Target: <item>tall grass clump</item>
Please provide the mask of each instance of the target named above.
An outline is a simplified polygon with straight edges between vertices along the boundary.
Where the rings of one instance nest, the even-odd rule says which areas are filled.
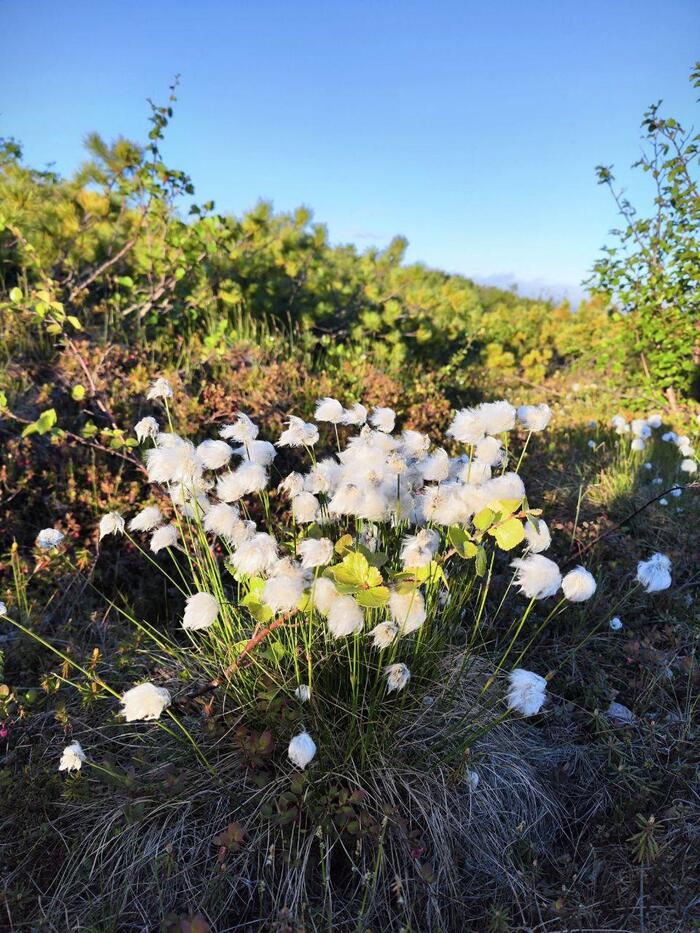
[[[42,909],[49,923],[61,914],[88,924],[111,916],[119,929],[136,929],[173,911],[200,911],[218,929],[234,929],[231,919],[279,918],[314,929],[458,929],[465,901],[519,888],[518,851],[545,852],[577,787],[591,779],[591,771],[564,725],[531,725],[546,703],[551,672],[539,669],[535,650],[541,633],[570,605],[586,602],[596,593],[596,579],[580,565],[564,573],[545,553],[552,540],[541,510],[530,504],[519,472],[531,435],[546,429],[552,414],[546,405],[515,407],[503,400],[457,411],[448,432],[455,450],[433,446],[429,437],[414,430],[396,431],[394,410],[320,399],[312,423],[293,415],[275,444],[260,438],[258,426],[243,413],[198,444],[176,432],[170,413],[171,387],[159,378],[148,393],[161,414],[144,417],[135,427],[154,494],[133,517],[110,512],[100,520],[100,547],[106,560],[119,535],[144,558],[144,573],[163,574],[172,625],[159,626],[111,601],[135,629],[140,669],[84,667],[54,646],[64,663],[55,687],[77,686],[90,696],[90,714],[75,726],[60,761],[71,789],[66,810],[83,829]],[[107,780],[111,796],[90,793],[84,785]],[[567,766],[568,788],[555,787],[560,766]],[[45,549],[63,546],[53,535],[42,533]]]

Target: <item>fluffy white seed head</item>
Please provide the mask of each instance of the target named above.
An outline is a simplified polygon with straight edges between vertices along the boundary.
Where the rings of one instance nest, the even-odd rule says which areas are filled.
[[[141,443],[147,438],[155,438],[159,432],[159,425],[155,418],[147,416],[138,421],[134,427],[134,430],[138,441]]]
[[[216,491],[217,497],[226,503],[236,501],[246,495],[263,490],[267,486],[268,476],[264,467],[251,461],[243,461],[235,471],[222,474],[217,480]]]
[[[290,416],[288,427],[282,434],[277,442],[277,446],[283,446],[298,447],[303,446],[310,447],[315,445],[319,438],[319,433],[317,427],[311,423],[307,423],[297,416]]]
[[[546,429],[550,422],[552,417],[552,412],[550,408],[547,404],[542,404],[538,405],[523,405],[518,408],[517,413],[519,419],[527,431],[540,432]]]
[[[434,481],[441,482],[448,479],[450,470],[450,462],[447,452],[442,448],[437,448],[433,453],[420,463],[419,469],[422,476],[425,481]]]
[[[148,682],[136,686],[125,692],[121,698],[122,707],[121,712],[127,722],[156,720],[171,703],[171,697],[168,690]]]
[[[57,529],[51,528],[45,528],[40,531],[36,539],[36,543],[38,547],[44,550],[49,550],[58,547],[64,539],[64,534]]]
[[[289,744],[288,751],[288,755],[293,764],[300,769],[305,769],[315,756],[317,751],[316,745],[310,735],[306,732],[303,732],[293,737]]]
[[[387,621],[383,621],[376,626],[369,633],[373,640],[374,647],[381,649],[387,648],[395,639],[398,633],[398,628],[394,623]]]
[[[233,454],[233,449],[223,440],[208,439],[201,442],[196,449],[196,453],[205,468],[211,470],[218,470],[227,464],[230,460]]]
[[[440,546],[440,534],[434,530],[428,529],[422,529],[414,535],[404,537],[400,556],[404,567],[423,567],[429,565]]]
[[[177,543],[179,536],[179,532],[177,526],[173,524],[169,524],[159,527],[153,534],[150,541],[150,549],[154,554],[166,548],[174,547]]]
[[[691,475],[696,473],[698,468],[695,459],[687,458],[683,459],[680,465],[680,470]]]
[[[114,534],[121,534],[124,532],[125,522],[123,517],[117,512],[113,511],[103,516],[99,525],[99,538],[100,540],[107,535]]]
[[[387,682],[387,693],[398,692],[404,689],[410,680],[411,674],[409,668],[403,663],[395,663],[384,668],[384,672]]]
[[[319,577],[313,584],[311,590],[311,596],[315,609],[322,614],[327,615],[333,603],[339,596],[338,591],[331,579],[324,577]]]
[[[230,541],[234,535],[237,526],[240,522],[240,514],[237,508],[223,502],[219,502],[211,506],[204,515],[203,523],[205,531],[212,533]]]
[[[257,440],[252,440],[243,445],[236,447],[233,452],[245,460],[250,460],[265,467],[270,465],[276,457],[277,452],[273,444],[267,441]]]
[[[555,595],[561,584],[561,573],[556,563],[540,554],[531,554],[523,558],[516,558],[511,564],[516,570],[516,583],[523,594],[530,599],[541,599]]]
[[[334,551],[334,546],[332,541],[327,538],[313,539],[315,538],[307,538],[299,544],[299,551],[301,558],[301,564],[303,569],[311,569],[328,564],[333,559]]]
[[[509,676],[509,690],[507,696],[508,707],[527,717],[534,715],[539,712],[545,702],[547,682],[544,678],[533,672],[522,669],[514,669]]]
[[[475,449],[476,458],[480,461],[492,467],[500,465],[503,461],[505,453],[502,443],[500,439],[489,435],[477,442]]]
[[[302,598],[304,587],[304,574],[297,568],[289,566],[283,561],[284,568],[280,571],[276,571],[265,583],[262,596],[264,603],[276,613],[283,612],[288,612],[294,609]]]
[[[551,535],[548,527],[545,521],[541,519],[533,519],[532,522],[528,519],[524,524],[525,537],[530,551],[534,553],[540,553],[548,549],[551,544]]]
[[[258,427],[248,416],[243,413],[239,413],[234,423],[230,424],[224,425],[219,432],[220,437],[226,440],[235,440],[242,444],[246,444],[253,441],[257,438],[259,431]]]
[[[189,596],[187,600],[182,625],[183,629],[190,630],[201,630],[209,628],[215,622],[220,610],[219,602],[213,595],[201,592]]]
[[[301,684],[295,689],[294,693],[296,697],[300,702],[304,703],[309,701],[311,694],[311,689],[309,685],[305,684]]]
[[[371,425],[378,430],[386,434],[390,434],[394,430],[396,414],[393,409],[386,407],[375,407],[373,410],[369,420]]]
[[[328,610],[328,628],[331,635],[336,639],[354,634],[362,630],[364,623],[364,616],[361,608],[352,596],[339,594],[332,602]]]
[[[389,610],[393,621],[397,626],[402,636],[410,634],[422,626],[426,619],[426,612],[424,599],[422,594],[418,589],[404,593],[393,591],[390,596],[389,603]]]
[[[636,578],[642,585],[648,594],[661,591],[669,588],[672,582],[671,571],[671,560],[665,555],[660,553],[656,553],[647,561],[640,561],[637,566],[637,574]]]
[[[303,475],[297,472],[290,472],[278,485],[278,489],[291,498],[295,497],[303,491],[305,482]]]
[[[163,521],[163,516],[160,508],[156,505],[152,505],[146,507],[130,520],[128,527],[130,531],[141,531],[146,532],[151,531],[160,526]]]
[[[231,562],[238,573],[244,575],[255,575],[267,573],[273,570],[278,560],[277,542],[268,533],[258,532],[248,540],[241,543],[232,558]]]
[[[346,425],[355,426],[361,426],[367,421],[367,410],[365,406],[359,403],[356,403],[344,411],[343,416],[342,423]]]
[[[173,396],[173,392],[172,388],[166,379],[162,377],[158,377],[151,385],[146,396],[148,400],[168,399]]]
[[[457,411],[446,433],[457,441],[467,445],[473,445],[480,441],[486,433],[484,427],[479,411],[473,408],[467,408]]]
[[[312,494],[308,492],[302,492],[292,498],[292,513],[295,521],[299,524],[306,524],[314,522],[317,520],[320,508],[319,500]]]
[[[79,742],[75,741],[63,749],[58,769],[60,771],[79,771],[86,760],[86,756]]]
[[[644,451],[645,447],[645,441],[640,437],[635,437],[630,446],[632,451],[636,452],[640,452]]]
[[[485,433],[491,435],[496,435],[503,432],[512,430],[515,424],[516,410],[511,404],[504,400],[481,403],[478,407],[479,416]]]
[[[582,566],[577,566],[563,577],[561,586],[565,597],[571,602],[582,602],[586,601],[592,597],[596,590],[597,584],[592,574]]]
[[[623,623],[619,617],[615,616],[609,621],[609,626],[612,631],[620,631],[623,627]]]
[[[339,401],[331,397],[327,397],[317,401],[314,417],[317,421],[331,423],[336,425],[342,423],[345,413],[343,407]]]

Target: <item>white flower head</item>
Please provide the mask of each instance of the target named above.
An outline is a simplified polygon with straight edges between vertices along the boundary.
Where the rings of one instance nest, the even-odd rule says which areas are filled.
[[[174,435],[161,435],[157,439],[157,447],[147,450],[146,457],[146,464],[149,482],[155,483],[180,483],[193,488],[201,478],[202,464],[197,456],[193,444]],[[160,441],[167,438],[165,444]]]
[[[398,628],[393,622],[385,621],[380,623],[368,633],[373,639],[373,643],[376,648],[383,649],[387,648],[395,639],[398,633]]]
[[[654,429],[659,429],[662,425],[662,418],[660,414],[655,413],[647,417],[647,422],[650,427]]]
[[[340,595],[331,579],[324,577],[319,577],[313,584],[311,590],[311,597],[313,601],[314,607],[319,613],[326,615],[328,614],[333,603]]]
[[[635,436],[644,438],[645,439],[649,437],[651,433],[651,430],[645,418],[637,418],[632,421],[630,425],[630,430]]]
[[[263,589],[262,596],[264,603],[276,613],[283,612],[288,612],[294,609],[302,598],[304,587],[304,575],[299,569],[283,560],[282,567],[278,566],[266,582]]]
[[[398,692],[404,689],[410,680],[411,674],[409,669],[406,664],[400,662],[389,665],[384,668],[384,674],[387,680],[387,693]]]
[[[160,429],[157,420],[150,416],[146,416],[138,421],[135,426],[134,429],[139,444],[149,437],[154,439],[158,434]]]
[[[63,749],[58,769],[60,771],[79,771],[86,760],[86,756],[79,742],[75,741]]]
[[[517,558],[510,563],[516,570],[516,582],[520,590],[527,598],[542,599],[555,595],[561,584],[562,580],[560,570],[556,563],[540,554],[531,554],[523,558]]]
[[[424,481],[434,481],[441,482],[448,479],[450,470],[450,462],[447,452],[442,448],[437,448],[433,453],[420,463],[419,469]]]
[[[147,532],[153,530],[162,524],[163,520],[163,516],[160,509],[157,505],[152,505],[144,508],[133,518],[129,521],[128,528],[132,531],[140,531]]]
[[[644,451],[645,447],[645,441],[640,437],[635,437],[630,446],[631,450],[635,452],[640,452]]]
[[[667,555],[656,553],[647,561],[640,561],[637,566],[637,579],[648,593],[658,592],[669,588],[672,582],[671,571],[671,562]]]
[[[522,500],[526,494],[525,486],[520,476],[514,472],[508,472],[488,480],[483,486],[484,493],[494,500]]]
[[[343,422],[345,412],[340,402],[333,398],[327,397],[317,401],[314,417],[316,421],[332,423],[336,425]]]
[[[662,436],[662,441],[667,442],[675,443],[677,439],[677,435],[674,431],[665,432]]]
[[[609,627],[611,630],[616,632],[621,630],[623,628],[623,624],[620,618],[616,616],[611,619],[609,623]]]
[[[150,549],[153,553],[157,553],[162,549],[174,547],[178,543],[179,533],[177,526],[173,524],[166,524],[156,529],[151,538],[150,543]]]
[[[351,426],[360,426],[366,423],[367,417],[367,410],[365,406],[360,403],[355,403],[352,407],[344,411],[343,416],[342,423]]]
[[[242,462],[234,472],[229,471],[219,476],[216,487],[216,494],[219,499],[225,502],[231,502],[236,501],[249,494],[261,491],[267,486],[268,478],[267,472],[263,466],[252,461],[248,460]]]
[[[278,485],[278,489],[291,498],[295,497],[304,490],[305,480],[303,475],[298,472],[290,472]]]
[[[592,597],[596,590],[597,584],[592,574],[582,566],[577,566],[563,577],[561,584],[564,595],[570,602],[581,602],[586,601]]]
[[[201,442],[196,449],[196,453],[205,468],[211,470],[217,470],[226,465],[233,455],[233,449],[223,440],[208,439]]]
[[[394,429],[396,415],[393,409],[386,407],[375,407],[373,410],[369,420],[371,425],[378,430],[386,434],[390,434]]]
[[[300,543],[299,548],[303,569],[311,569],[328,564],[333,559],[334,551],[334,546],[332,541],[327,538],[307,538]]]
[[[4,602],[0,600],[0,616],[6,616],[8,615],[8,611],[7,606]]]
[[[301,684],[295,689],[294,693],[296,697],[300,702],[304,703],[309,701],[311,694],[311,689],[309,685],[305,684]]]
[[[420,432],[413,430],[407,429],[402,432],[401,439],[402,443],[401,448],[403,456],[407,459],[423,460],[427,455],[430,445],[430,438],[426,435]]]
[[[550,422],[552,417],[552,412],[549,406],[545,403],[533,406],[527,405],[520,406],[517,411],[518,418],[526,429],[533,432],[540,432],[546,429]]]
[[[304,422],[303,419],[296,416],[290,416],[288,423],[288,427],[282,434],[277,442],[277,446],[283,446],[298,447],[302,446],[309,447],[314,446],[317,442],[319,438],[318,428],[313,424]]]
[[[428,529],[422,529],[414,535],[404,537],[400,556],[404,567],[423,567],[429,565],[440,546],[440,534],[434,530]]]
[[[209,628],[215,622],[220,610],[219,602],[213,595],[203,592],[199,592],[188,597],[186,604],[182,625],[183,629],[196,631]]]
[[[533,672],[522,669],[514,669],[509,676],[509,690],[507,696],[508,707],[527,717],[537,714],[545,702],[547,683],[546,679]]]
[[[276,456],[277,452],[273,444],[267,441],[259,440],[252,440],[235,448],[233,452],[238,456],[245,460],[250,460],[263,466],[268,466],[272,463]]]
[[[545,521],[541,519],[526,520],[524,525],[525,537],[530,551],[534,553],[540,553],[548,549],[551,544],[551,535],[548,527]]]
[[[124,518],[118,512],[114,511],[103,516],[99,525],[99,538],[101,541],[104,536],[112,534],[121,534],[124,532],[125,524]]]
[[[389,609],[392,619],[399,629],[401,635],[407,635],[412,633],[422,626],[426,619],[426,612],[424,599],[422,593],[418,590],[414,590],[404,593],[393,591],[390,596]]]
[[[680,471],[690,474],[695,474],[698,468],[695,460],[690,458],[686,458],[681,461],[680,467]]]
[[[303,770],[312,761],[316,754],[317,749],[315,744],[308,732],[302,732],[291,739],[288,749],[288,755],[293,764],[297,767]]]
[[[338,595],[332,602],[328,610],[328,628],[331,635],[336,639],[360,632],[364,624],[364,617],[361,607],[351,595]]]
[[[171,696],[167,689],[156,686],[149,682],[145,682],[130,689],[123,694],[121,698],[122,707],[121,712],[127,722],[156,720],[171,703]]]
[[[146,396],[148,400],[168,399],[173,396],[173,390],[168,381],[162,377],[158,377],[151,385]]]
[[[40,531],[36,539],[36,543],[38,547],[44,550],[49,550],[58,547],[64,539],[64,534],[57,529],[51,528],[45,528]]]
[[[467,445],[472,445],[478,443],[484,436],[486,432],[478,409],[471,408],[464,408],[456,413],[446,433],[457,441]]]
[[[263,532],[259,532],[240,544],[232,558],[231,562],[238,573],[244,575],[255,575],[270,572],[278,561],[278,548],[276,540],[268,534]]]
[[[475,454],[479,461],[489,465],[491,467],[500,465],[503,461],[505,453],[501,439],[489,435],[477,442],[475,449]]]
[[[316,521],[319,515],[320,505],[319,501],[312,493],[306,492],[302,492],[292,498],[292,513],[295,521],[299,524],[308,524]]]
[[[485,434],[494,435],[504,432],[512,430],[515,424],[516,410],[511,404],[504,400],[500,400],[493,402],[485,402],[480,404],[477,409]]]
[[[245,413],[239,413],[234,423],[224,425],[219,432],[219,436],[225,440],[235,440],[244,445],[253,441],[257,438],[259,431],[258,427]]]
[[[204,516],[203,523],[205,531],[219,536],[227,540],[231,540],[240,521],[240,514],[237,508],[223,502],[219,502],[211,506],[206,512]]]

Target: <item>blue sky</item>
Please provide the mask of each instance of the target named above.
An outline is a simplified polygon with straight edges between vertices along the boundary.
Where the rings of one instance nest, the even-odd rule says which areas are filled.
[[[228,0],[63,0],[0,0],[0,134],[19,138],[30,163],[70,172],[81,160],[81,140],[88,131],[143,138],[147,117],[146,97],[164,101],[171,76],[181,73],[180,101],[163,150],[170,163],[191,173],[199,200],[215,199],[218,210],[240,212],[264,196],[280,210],[308,204],[336,242],[383,246],[398,232],[410,239],[409,259],[499,282],[519,281],[525,291],[576,285],[584,277],[615,218],[607,194],[595,184],[594,165],[614,162],[633,196],[643,197],[645,187],[627,169],[639,153],[638,126],[646,105],[662,97],[669,111],[691,124],[698,108],[686,75],[699,54],[700,4],[695,0],[606,0],[530,0],[400,0],[324,0]]]

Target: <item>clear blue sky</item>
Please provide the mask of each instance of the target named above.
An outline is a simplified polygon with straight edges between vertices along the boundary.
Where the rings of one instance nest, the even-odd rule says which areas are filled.
[[[81,160],[81,140],[88,131],[143,138],[147,115],[146,96],[164,101],[171,76],[181,73],[180,101],[164,149],[168,161],[192,174],[199,200],[214,199],[219,210],[240,212],[264,196],[282,210],[306,203],[328,227],[333,241],[382,246],[397,232],[410,240],[409,258],[470,275],[576,285],[586,273],[615,218],[606,193],[594,183],[594,165],[615,162],[635,195],[641,189],[626,170],[638,153],[638,126],[645,106],[661,97],[675,114],[691,123],[699,112],[687,76],[700,51],[700,2],[696,0],[557,0],[343,0],[139,0],[0,0],[0,134],[19,138],[31,163],[70,172]]]

